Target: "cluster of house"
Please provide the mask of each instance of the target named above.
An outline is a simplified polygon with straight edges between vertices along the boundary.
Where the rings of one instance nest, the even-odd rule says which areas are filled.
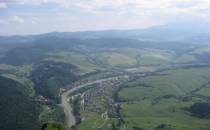
[[[80,101],[81,107],[81,109],[84,110],[86,109],[93,112],[100,114],[103,119],[107,119],[110,117],[108,116],[116,117],[118,113],[117,112],[115,108],[116,108],[115,106],[116,104],[112,96],[112,92],[113,92],[118,89],[119,84],[123,81],[128,79],[128,77],[117,77],[110,80],[104,81],[95,85],[96,86],[89,89],[81,94],[78,94],[71,97],[74,98],[74,96],[80,96],[81,102]],[[100,103],[100,105],[99,105],[92,99],[95,97],[99,97]],[[113,91],[108,91],[106,90],[110,89]],[[106,109],[107,107],[108,109],[108,110]],[[102,104],[104,105],[101,105]]]
[[[49,100],[43,96],[41,95],[40,95],[36,98],[36,102],[37,101],[42,104],[48,104],[49,102]]]

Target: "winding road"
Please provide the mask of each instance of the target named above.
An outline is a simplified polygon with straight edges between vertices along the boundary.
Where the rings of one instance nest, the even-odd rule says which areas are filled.
[[[90,82],[80,85],[66,91],[67,92],[62,93],[61,98],[61,105],[59,105],[63,108],[66,118],[66,122],[69,128],[70,128],[75,125],[76,122],[74,114],[72,112],[72,108],[70,104],[69,103],[69,95],[73,92],[80,89],[85,87],[91,85],[103,82],[112,80],[116,78],[125,77],[129,77],[126,75],[122,76],[118,76],[104,79],[101,79]]]

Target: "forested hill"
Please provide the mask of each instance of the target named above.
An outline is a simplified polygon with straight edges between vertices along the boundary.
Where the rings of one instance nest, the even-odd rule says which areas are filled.
[[[0,76],[0,122],[4,122],[0,124],[0,129],[3,130],[37,130],[40,128],[40,124],[38,120],[38,107],[36,103],[25,93],[24,94],[24,89],[25,87],[19,83],[10,79],[6,78]]]

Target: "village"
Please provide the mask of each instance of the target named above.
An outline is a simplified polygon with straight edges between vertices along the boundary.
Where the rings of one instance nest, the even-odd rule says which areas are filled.
[[[130,79],[128,78],[130,77],[126,76],[124,77],[117,77],[111,80],[100,82],[102,83],[95,84],[89,89],[81,93],[76,94],[70,97],[69,100],[71,102],[77,98],[79,97],[80,99],[80,108],[82,111],[87,110],[98,114],[102,116],[100,117],[106,120],[107,120],[110,118],[117,118],[118,116],[118,111],[116,105],[117,105],[114,100],[113,97],[113,93],[118,90],[120,84]]]

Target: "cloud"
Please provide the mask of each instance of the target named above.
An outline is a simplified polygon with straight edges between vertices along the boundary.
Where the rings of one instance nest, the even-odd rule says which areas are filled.
[[[7,4],[2,2],[0,2],[0,9],[3,8],[3,9],[7,8]]]
[[[15,0],[13,1],[21,4],[25,4],[38,5],[45,3],[49,3],[51,1],[45,0]]]
[[[12,18],[8,20],[9,22],[22,24],[23,22],[24,24],[24,19],[19,16],[13,16]]]
[[[112,15],[132,16],[144,18],[150,18],[154,19],[154,18],[166,20],[176,19],[178,17],[193,16],[193,14],[196,18],[197,16],[202,17],[210,17],[209,13],[210,11],[210,0],[12,0],[16,3],[24,5],[35,5],[37,6],[43,4],[51,4],[56,5],[61,8],[75,12],[90,13],[94,14],[95,15],[99,15],[106,14],[107,16]],[[5,0],[6,3],[7,0]]]
[[[201,20],[206,20],[210,21],[210,0],[0,0],[0,1],[6,3],[9,7],[11,3],[13,5],[10,7],[18,7],[16,8],[8,8],[3,16],[1,17],[5,19],[0,19],[0,24],[11,24],[6,26],[9,28],[13,24],[19,27],[18,23],[25,23],[21,25],[27,31],[31,29],[31,31],[37,30],[37,32],[46,32],[54,30],[63,31],[72,31],[89,30],[112,29],[123,29],[138,28],[142,28],[165,24],[171,22],[192,20],[196,19]],[[56,25],[55,27],[51,25]]]
[[[209,5],[210,3],[210,1],[208,0],[157,0],[159,1],[155,0],[13,0],[13,1],[18,3],[25,4],[37,5],[47,3],[52,3],[57,4],[63,7],[71,7],[75,6],[83,8],[99,8],[105,6],[120,7],[125,6],[129,6],[136,5],[148,8],[148,7],[151,8],[158,6],[161,8],[163,7],[163,8],[172,4],[174,5],[179,4],[193,5],[204,3]],[[6,3],[7,0],[5,0]]]
[[[37,22],[33,20],[30,22],[35,25],[36,23],[37,25]]]
[[[127,22],[128,20],[126,19],[138,18],[138,20],[135,20],[140,22],[145,20],[149,22],[149,19],[153,21],[161,22],[165,23],[176,20],[189,17],[201,18],[210,19],[210,0],[14,0],[16,3],[24,5],[33,5],[38,6],[42,4],[52,4],[58,7],[62,10],[63,8],[67,13],[68,11],[73,12],[77,12],[79,16],[80,15],[83,14],[88,15],[92,14],[97,17],[99,17],[103,16],[108,18],[114,16],[116,16],[111,21],[117,20],[118,17],[123,17]],[[69,17],[70,14],[66,13],[66,17]],[[33,22],[34,23],[37,21]]]
[[[0,24],[6,25],[9,24],[9,21],[2,19],[0,19]]]
[[[43,4],[49,3],[58,5],[59,7],[72,9],[72,8],[83,11],[87,11],[95,13],[103,13],[112,12],[112,11],[116,13],[126,13],[126,12],[135,14],[139,15],[140,14],[156,14],[158,13],[162,15],[166,15],[170,14],[174,15],[185,13],[195,13],[202,9],[206,9],[206,8],[210,7],[210,1],[208,0],[15,0],[17,3],[24,4],[38,5]]]
[[[9,24],[14,23],[23,24],[24,23],[24,19],[19,16],[13,16],[13,17],[6,19],[0,19],[0,24],[8,25]]]

